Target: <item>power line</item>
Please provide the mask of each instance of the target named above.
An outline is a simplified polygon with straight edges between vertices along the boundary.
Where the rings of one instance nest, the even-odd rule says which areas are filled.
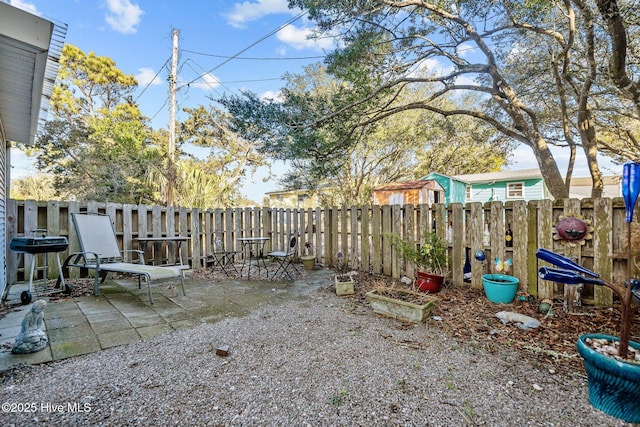
[[[185,49],[181,52],[196,54],[197,55],[212,57],[230,59],[244,60],[265,61],[277,61],[298,60],[321,59],[326,57],[321,55],[319,56],[293,57],[249,57],[231,56],[227,56],[208,53],[200,52]]]
[[[190,63],[192,63],[199,67],[202,71],[203,70],[205,69],[199,65],[194,61],[190,59],[188,60],[183,64],[187,66],[197,73],[200,72],[195,69]],[[203,79],[204,83],[205,84],[213,91],[219,94],[219,93],[216,86],[215,88],[207,79]],[[229,90],[231,89],[227,88],[216,76],[216,82],[221,86],[225,87],[225,89]]]
[[[172,58],[168,58],[165,62],[159,69],[157,73],[154,76],[147,84],[142,91],[135,99],[134,102],[137,102],[138,100],[151,85],[159,75],[160,73],[164,68],[170,60]]]
[[[228,58],[220,64],[211,69],[185,84],[181,85],[178,89],[179,89],[185,86],[188,86],[201,78],[205,75],[210,73],[224,65],[234,59],[238,58],[241,54],[275,34],[282,29],[290,25],[302,17],[308,12],[303,11],[288,21],[251,44],[234,55]]]
[[[254,79],[244,80],[228,81],[223,82],[226,84],[244,83],[261,82],[270,81],[283,80],[283,78],[281,77],[276,77],[278,78],[274,78]]]

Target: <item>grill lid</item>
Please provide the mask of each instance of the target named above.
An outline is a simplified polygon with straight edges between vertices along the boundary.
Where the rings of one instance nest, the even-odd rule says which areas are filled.
[[[37,253],[58,252],[66,250],[68,246],[68,241],[66,237],[62,236],[48,236],[44,237],[15,237],[10,240],[10,249],[15,252],[35,254]]]

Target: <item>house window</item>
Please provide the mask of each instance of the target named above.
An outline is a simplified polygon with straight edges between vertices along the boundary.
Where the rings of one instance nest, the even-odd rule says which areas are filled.
[[[467,184],[466,187],[466,199],[469,200],[472,198],[472,186],[471,184]]]
[[[507,186],[507,198],[523,198],[524,196],[524,183],[522,182],[516,182],[512,183],[508,183]]]

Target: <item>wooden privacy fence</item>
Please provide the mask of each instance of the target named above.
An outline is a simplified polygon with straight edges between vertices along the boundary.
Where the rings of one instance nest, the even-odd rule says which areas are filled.
[[[458,204],[361,206],[302,209],[264,208],[193,209],[91,202],[45,202],[9,200],[7,206],[7,274],[9,284],[24,278],[30,255],[22,261],[8,249],[8,242],[14,236],[29,236],[34,229],[48,229],[48,235],[69,238],[69,249],[59,255],[64,259],[68,253],[78,251],[79,247],[69,213],[87,211],[108,214],[111,218],[122,249],[138,249],[135,238],[142,237],[186,236],[191,239],[181,247],[182,257],[195,269],[207,267],[207,255],[212,253],[215,239],[219,237],[226,249],[240,249],[237,238],[259,236],[270,237],[264,250],[284,249],[292,233],[299,236],[299,254],[303,255],[307,244],[319,263],[332,268],[336,265],[338,252],[342,252],[352,269],[397,277],[414,274],[413,266],[396,257],[387,237],[387,233],[397,233],[420,244],[423,228],[428,227],[450,242],[448,263],[451,281],[458,285],[481,287],[481,276],[487,272],[493,272],[494,259],[512,259],[512,274],[520,279],[520,289],[542,298],[551,298],[563,295],[563,285],[538,280],[537,270],[542,263],[534,256],[538,246],[571,256],[606,279],[622,282],[626,277],[626,227],[624,205],[622,198],[576,199]],[[584,246],[568,247],[553,238],[553,227],[560,216],[580,216],[589,221],[596,230]],[[603,286],[585,286],[583,304],[610,305],[614,301],[611,291]],[[175,263],[175,254],[163,244],[154,251],[155,263]],[[462,282],[466,247],[471,250],[472,279],[470,284]],[[513,247],[506,247],[504,238],[507,223],[513,232]],[[637,222],[632,223],[634,256],[639,243]],[[487,261],[485,265],[473,257],[475,250],[485,250]],[[485,247],[483,240],[485,225],[490,234],[490,244]],[[49,254],[48,265],[55,265],[55,254]],[[78,275],[75,271],[64,273]],[[51,276],[56,269],[49,269]]]

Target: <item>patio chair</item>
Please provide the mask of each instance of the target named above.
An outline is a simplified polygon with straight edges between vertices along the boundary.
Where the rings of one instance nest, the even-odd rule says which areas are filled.
[[[239,273],[234,264],[235,260],[235,256],[242,251],[236,250],[225,250],[221,241],[220,238],[216,238],[214,242],[214,252],[210,255],[208,257],[211,262],[211,268],[213,269],[218,268],[228,276],[232,276],[227,269],[232,269],[237,276]]]
[[[94,270],[94,294],[99,295],[99,276],[104,281],[109,272],[133,275],[138,277],[138,287],[142,288],[142,277],[145,278],[150,301],[153,305],[153,299],[150,287],[152,282],[174,280],[180,280],[183,294],[186,296],[184,285],[184,275],[182,269],[177,267],[152,266],[144,264],[144,253],[139,250],[120,251],[115,233],[109,216],[95,213],[72,213],[71,216],[82,251],[70,254],[64,262],[63,267],[76,267],[85,269]],[[138,254],[138,263],[132,263],[124,262],[123,254],[129,252]]]
[[[296,254],[298,238],[295,235],[290,238],[287,249],[283,251],[273,251],[268,253],[267,256],[273,258],[278,264],[278,266],[272,277],[272,279],[277,277],[279,275],[283,277],[285,276],[289,278],[289,280],[293,280],[292,271],[293,269],[298,275],[302,275],[293,262]]]

